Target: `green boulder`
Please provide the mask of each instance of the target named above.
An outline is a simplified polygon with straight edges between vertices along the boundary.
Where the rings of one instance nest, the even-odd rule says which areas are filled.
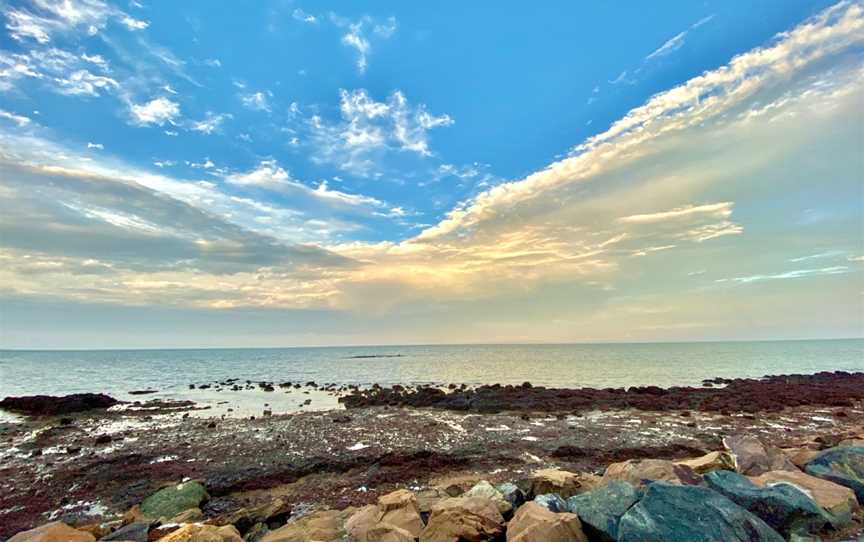
[[[161,489],[144,500],[140,506],[142,514],[148,519],[171,518],[182,512],[191,508],[196,508],[209,498],[204,486],[197,482],[189,481]]]

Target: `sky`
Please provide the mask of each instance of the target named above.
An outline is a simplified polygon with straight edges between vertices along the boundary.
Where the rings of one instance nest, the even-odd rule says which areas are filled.
[[[745,340],[862,337],[864,329],[864,3],[787,0],[632,3],[555,1],[532,7],[516,2],[323,2],[276,0],[243,4],[200,1],[0,0],[0,348],[136,348],[468,343]]]

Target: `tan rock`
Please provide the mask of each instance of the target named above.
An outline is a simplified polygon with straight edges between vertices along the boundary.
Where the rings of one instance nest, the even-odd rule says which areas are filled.
[[[62,522],[57,521],[43,525],[33,529],[18,533],[11,538],[6,542],[95,542],[95,537],[88,532],[80,531],[73,528]]]
[[[236,528],[232,526],[220,526],[197,524],[187,524],[164,537],[160,539],[160,542],[243,542],[242,538]]]
[[[427,526],[420,534],[420,542],[455,542],[466,541],[471,542],[492,539],[503,534],[504,528],[504,519],[494,504],[487,499],[475,498],[456,497],[447,499],[433,507]]]
[[[685,483],[696,483],[701,479],[689,466],[676,464],[672,461],[656,459],[644,459],[638,460],[634,459],[608,465],[602,479],[604,483],[613,480],[621,480],[638,486],[650,481],[665,481],[678,484]]]
[[[805,464],[821,452],[817,449],[815,449],[808,447],[798,447],[794,448],[782,448],[781,451],[798,469],[803,469]]]
[[[349,518],[345,526],[349,539],[353,542],[368,542],[387,541],[398,542],[404,540],[411,542],[418,536],[424,527],[416,497],[412,492],[405,490],[399,490],[380,497],[377,505],[369,505],[362,508]]]
[[[780,483],[788,483],[798,488],[811,497],[816,503],[836,516],[843,517],[850,515],[859,506],[854,492],[850,489],[835,483],[812,476],[800,471],[773,471],[754,477],[748,477],[758,486],[768,486]]]
[[[577,515],[570,513],[555,513],[533,502],[529,502],[519,508],[512,520],[508,524],[506,538],[507,542],[588,542],[587,537],[582,530],[581,523]]]
[[[702,475],[715,470],[726,470],[735,471],[735,460],[729,453],[721,451],[714,451],[697,458],[677,461],[676,464],[685,466],[690,468],[696,473]]]
[[[292,522],[265,535],[259,542],[335,542],[345,539],[345,521],[356,512],[356,508],[349,508],[341,511],[329,510],[316,512]]]
[[[410,532],[390,524],[379,522],[380,508],[376,505],[369,505],[362,508],[347,520],[346,529],[349,541],[354,542],[413,542],[417,537]]]
[[[531,490],[534,495],[538,495],[550,493],[556,493],[566,498],[591,490],[600,485],[600,478],[592,474],[584,473],[575,473],[558,469],[542,469],[534,472],[531,477]]]
[[[82,525],[76,525],[75,529],[92,534],[97,540],[109,534],[112,530],[112,525],[117,526],[119,522],[115,522],[111,523],[93,523]]]

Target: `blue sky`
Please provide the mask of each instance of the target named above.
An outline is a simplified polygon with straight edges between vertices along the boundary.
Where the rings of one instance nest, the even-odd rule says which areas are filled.
[[[861,2],[669,2],[623,7],[606,2],[547,2],[538,10],[517,3],[261,2],[238,9],[231,4],[28,0],[0,3],[0,187],[3,326],[0,347],[200,346],[513,341],[684,340],[861,336],[864,332],[860,87],[863,14]]]

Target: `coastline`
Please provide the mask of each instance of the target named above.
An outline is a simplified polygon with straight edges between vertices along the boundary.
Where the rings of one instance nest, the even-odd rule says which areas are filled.
[[[724,436],[749,434],[782,449],[815,442],[831,444],[864,432],[864,390],[862,373],[832,373],[812,376],[772,377],[762,381],[723,382],[698,392],[701,399],[723,389],[766,394],[783,382],[796,382],[793,393],[758,402],[746,393],[737,397],[740,407],[731,411],[731,399],[700,410],[668,400],[676,391],[649,387],[633,391],[645,401],[583,402],[585,390],[548,390],[538,387],[491,387],[471,391],[476,396],[491,388],[505,398],[517,393],[525,408],[514,408],[513,400],[503,401],[494,409],[435,408],[435,404],[412,404],[411,395],[445,397],[424,387],[371,388],[367,390],[331,389],[351,408],[231,419],[193,417],[196,405],[141,398],[140,403],[0,425],[0,476],[4,490],[0,494],[0,539],[56,518],[76,526],[114,520],[163,485],[189,479],[202,481],[211,498],[202,509],[205,518],[264,504],[278,497],[289,501],[297,516],[313,510],[363,506],[392,491],[404,488],[422,489],[487,480],[494,483],[510,481],[547,467],[601,475],[608,464],[629,459],[687,459],[723,448]],[[689,403],[695,391],[677,393]],[[797,397],[798,405],[782,405],[787,402]]]

